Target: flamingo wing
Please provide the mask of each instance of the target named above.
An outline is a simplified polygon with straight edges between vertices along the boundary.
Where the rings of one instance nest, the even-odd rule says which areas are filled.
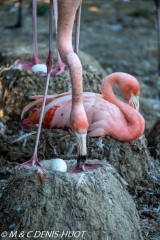
[[[98,137],[108,135],[122,141],[128,141],[131,139],[125,137],[125,136],[129,130],[129,124],[125,116],[121,111],[120,108],[104,99],[101,94],[86,92],[83,95],[83,102],[88,121],[89,125],[88,132],[88,136],[93,137]],[[66,93],[51,96],[47,96],[46,103],[44,110],[43,125],[48,128],[56,128],[58,129],[71,128],[70,117],[72,102],[72,98],[71,93],[68,92]],[[38,123],[40,115],[41,110],[37,108],[27,119],[33,123]],[[42,104],[43,96],[35,96],[35,101],[29,104],[25,108],[25,110],[37,104],[40,105]],[[29,121],[24,120],[24,126],[32,126]],[[132,114],[135,115],[134,111],[138,112],[128,105],[129,108],[132,108]]]
[[[43,124],[45,127],[56,128],[66,128],[64,127],[70,128],[70,121],[71,101],[71,93],[66,93],[61,94],[49,96],[49,94],[46,99],[46,104],[44,110]],[[41,110],[40,109],[36,109],[29,115],[28,119],[24,119],[23,124],[24,128],[26,126],[33,126],[32,124],[30,125],[30,122],[34,123],[38,123],[39,121],[40,114]],[[36,100],[30,103],[24,108],[22,112],[23,117],[24,113],[32,107],[36,105],[42,105],[43,100],[43,96],[38,95],[40,96],[35,96],[31,98]]]
[[[33,101],[26,105],[23,109],[21,114],[21,118],[23,118],[24,114],[30,109],[34,106],[37,105],[37,106],[41,106],[43,101],[43,95],[35,95],[37,96],[33,96],[29,97],[34,100]],[[45,106],[46,104],[46,106],[51,102],[56,99],[59,99],[64,96],[70,95],[70,93],[68,92],[65,93],[52,95],[47,95],[46,100]]]
[[[117,106],[103,99],[101,95],[97,95],[88,103],[84,102],[84,105],[86,112],[89,124],[88,132],[88,136],[93,137],[98,137],[108,135],[117,138],[118,133],[122,130],[124,126],[128,124],[126,118]]]

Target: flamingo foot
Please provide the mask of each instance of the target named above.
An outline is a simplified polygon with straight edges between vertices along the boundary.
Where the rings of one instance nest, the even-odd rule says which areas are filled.
[[[55,69],[51,71],[51,76],[57,76],[64,72],[66,65],[61,61]]]
[[[32,166],[37,168],[38,170],[37,172],[39,175],[40,180],[43,181],[45,180],[45,177],[43,171],[42,172],[43,167],[38,160],[37,154],[33,154],[30,160],[16,166],[16,168],[20,168],[24,166]]]
[[[71,173],[79,173],[89,170],[96,169],[102,165],[100,164],[95,164],[87,163],[83,163],[85,164],[81,167],[83,168],[78,168],[76,165],[71,171]]]
[[[16,168],[20,168],[24,166],[32,166],[38,168],[38,170],[42,172],[43,167],[38,160],[37,154],[33,154],[30,160],[16,166]]]
[[[37,125],[34,123],[33,123],[27,118],[28,119],[24,119],[22,123],[23,128],[26,130],[28,130],[37,128]]]
[[[15,64],[14,62],[14,67],[19,69],[22,70],[26,71],[27,70],[32,71],[32,67],[40,62],[37,58],[36,62],[35,60],[30,61],[26,61],[16,60]]]
[[[51,70],[50,76],[51,75],[52,76],[57,76],[64,72],[66,65],[61,61],[60,61],[55,69]],[[40,76],[45,77],[47,76],[47,73],[45,73]]]

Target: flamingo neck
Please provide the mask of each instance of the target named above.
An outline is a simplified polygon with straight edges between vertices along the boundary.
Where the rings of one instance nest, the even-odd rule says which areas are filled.
[[[104,99],[111,103],[112,103],[117,106],[119,107],[120,105],[120,108],[123,103],[122,101],[117,98],[113,91],[113,86],[116,84],[120,85],[121,83],[120,79],[117,73],[114,74],[107,77],[106,78],[102,84],[101,89],[102,94]],[[123,106],[122,107],[123,109]]]
[[[118,84],[119,87],[121,92],[127,101],[131,98],[131,94],[134,94],[135,96],[139,96],[140,92],[140,87],[139,83],[136,78],[132,76],[129,74],[121,72],[117,72],[112,74],[107,77],[106,78],[103,83],[101,88],[102,94],[108,98],[107,100],[111,99],[111,101],[115,101],[115,96],[112,90],[113,85]],[[107,98],[105,97],[104,97],[105,99]]]
[[[82,0],[68,0],[62,1],[64,0],[59,0],[58,3],[58,49],[63,62],[68,66],[70,73],[72,89],[72,106],[70,116],[71,128],[72,126],[73,131],[80,133],[85,134],[87,133],[88,123],[86,114],[84,109],[82,93],[83,91],[82,67],[82,66],[80,61],[77,55],[73,50],[72,43],[72,32],[75,16],[78,9],[82,2]]]
[[[72,88],[72,108],[74,108],[76,106],[83,105],[83,95],[82,97],[83,87],[82,70],[82,66],[80,61],[76,53],[72,52],[68,54],[67,53],[66,57],[70,73]]]
[[[76,12],[79,7],[82,3],[82,0],[77,0],[75,1],[71,0],[69,1],[58,1],[58,32],[57,36],[58,40],[58,49],[63,62],[67,65],[68,63],[66,57],[67,54],[71,52],[75,52],[73,51],[72,42],[72,33],[75,17]],[[65,11],[65,15],[64,13]]]
[[[71,0],[65,1],[61,1],[59,0],[58,3],[58,49],[63,62],[69,67],[70,74],[71,78],[72,90],[72,109],[75,106],[79,105],[83,105],[83,100],[82,95],[83,89],[82,70],[82,66],[80,61],[76,53],[74,53],[72,45],[72,31],[76,12],[79,7],[82,3],[82,0],[77,0],[75,1]]]
[[[119,73],[114,73],[116,74],[111,75],[105,79],[102,85],[102,88],[101,88],[104,99],[113,104],[117,106],[123,114],[126,120],[126,126],[124,126],[123,133],[123,135],[121,139],[119,137],[119,140],[126,141],[131,141],[139,137],[143,134],[144,130],[144,120],[140,113],[132,107],[129,105],[125,103],[116,97],[112,89],[114,84],[118,84],[120,87],[123,83],[123,76],[127,76]],[[128,90],[129,88],[129,81],[127,82],[128,86]]]

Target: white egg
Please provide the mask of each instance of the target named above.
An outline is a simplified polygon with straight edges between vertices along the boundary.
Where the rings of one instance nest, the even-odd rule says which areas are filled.
[[[34,73],[38,72],[41,72],[46,73],[47,71],[47,66],[44,64],[37,64],[33,66],[32,67],[32,72],[36,72]]]
[[[67,165],[65,161],[59,158],[55,159],[53,159],[52,162],[51,166],[51,170],[54,171],[66,172],[67,170]]]

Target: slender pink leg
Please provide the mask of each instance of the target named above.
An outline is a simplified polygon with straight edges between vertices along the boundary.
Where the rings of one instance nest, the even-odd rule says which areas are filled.
[[[76,17],[76,26],[75,43],[75,53],[79,54],[78,53],[79,47],[79,42],[80,26],[81,10],[81,5],[80,5],[77,10]],[[51,75],[53,76],[57,76],[64,72],[66,66],[61,59],[59,52],[58,53],[58,64],[56,68],[51,71]],[[57,0],[54,0],[54,12],[55,20],[56,34],[57,37],[57,30],[58,26],[57,28],[58,12],[58,7]],[[46,74],[41,75],[44,76],[46,76]]]
[[[38,158],[37,154],[33,154],[30,160],[27,161],[23,163],[16,166],[16,168],[19,168],[25,166],[34,166],[38,168],[43,169],[43,168],[39,161],[38,162]]]
[[[39,163],[38,158],[37,151],[40,135],[43,118],[44,112],[44,110],[46,99],[48,88],[50,77],[50,75],[53,63],[53,54],[52,50],[53,32],[53,24],[52,20],[53,6],[53,0],[50,0],[50,9],[49,26],[49,52],[48,57],[46,62],[47,68],[47,78],[46,82],[45,91],[43,99],[41,111],[38,128],[37,133],[35,146],[33,154],[30,160],[17,166],[18,168],[24,166],[34,166],[38,168],[39,169],[43,169],[42,165]]]
[[[59,56],[59,51],[58,53],[58,63],[56,68],[51,70],[51,76],[57,76],[64,72],[66,66],[61,59],[60,54]],[[54,10],[55,22],[56,34],[56,38],[57,36],[57,30],[58,26],[57,28],[58,14],[58,5],[57,0],[53,0],[54,2]],[[46,76],[46,75],[45,73],[40,76],[44,77]]]
[[[66,66],[63,62],[60,57],[59,52],[58,53],[58,63],[56,68],[51,71],[51,75],[53,76],[57,76],[64,72]]]
[[[23,70],[31,70],[33,65],[38,64],[40,62],[38,57],[37,42],[37,7],[36,0],[32,0],[32,22],[33,38],[33,56],[32,61],[25,61],[17,60],[14,64],[15,67],[20,69]]]
[[[57,76],[64,72],[66,65],[63,63],[59,54],[59,51],[58,53],[58,64],[56,68],[55,69],[51,71],[51,75],[53,76],[55,75]],[[54,10],[55,20],[56,36],[57,38],[57,31],[58,25],[57,27],[58,22],[57,24],[58,18],[58,5],[57,0],[54,0]]]
[[[77,10],[76,19],[76,27],[75,42],[75,53],[79,54],[78,53],[79,47],[79,42],[80,26],[81,10],[81,4]],[[55,76],[59,75],[64,72],[66,66],[61,59],[59,52],[58,53],[58,65],[56,69],[54,70],[52,70],[51,75],[57,75]],[[58,9],[56,4],[55,9],[55,19],[59,19],[58,18]],[[56,21],[56,34],[57,32],[57,20]],[[57,2],[57,0],[53,0],[56,2]],[[57,15],[57,18],[56,17]]]
[[[79,46],[79,42],[80,30],[80,26],[81,12],[81,6],[83,5],[80,5],[77,10],[76,17],[76,27],[75,42],[74,51],[78,56]]]

